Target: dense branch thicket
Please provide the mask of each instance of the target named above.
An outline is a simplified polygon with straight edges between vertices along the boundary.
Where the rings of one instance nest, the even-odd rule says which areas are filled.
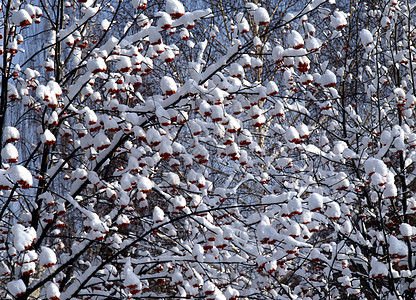
[[[6,299],[113,299],[146,298],[267,299],[414,299],[416,287],[416,182],[415,79],[416,51],[415,4],[405,1],[291,1],[167,1],[7,0],[1,4],[0,39],[1,98],[0,109],[0,297]]]

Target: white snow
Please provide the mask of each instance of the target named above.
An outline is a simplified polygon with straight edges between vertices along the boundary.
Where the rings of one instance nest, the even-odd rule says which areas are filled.
[[[331,26],[338,30],[340,30],[345,27],[347,26],[346,14],[344,12],[337,10],[335,10],[331,16]]]
[[[15,165],[10,169],[9,173],[14,181],[21,185],[23,189],[29,188],[31,187],[33,183],[33,179],[31,174],[30,171],[23,166],[19,165]]]
[[[366,47],[373,43],[373,37],[372,33],[368,30],[366,29],[362,29],[360,33],[360,38],[362,43],[364,47]]]
[[[31,25],[32,23],[32,19],[28,12],[24,9],[19,9],[21,10],[16,10],[12,12],[11,19],[13,25],[18,26],[25,27],[23,26]]]
[[[2,158],[7,162],[9,163],[13,163],[17,162],[19,155],[17,148],[11,143],[9,143],[5,145],[5,146],[1,151]]]
[[[145,9],[147,6],[147,0],[131,0],[132,5],[134,9]]]
[[[154,184],[153,183],[149,178],[142,176],[139,180],[137,184],[138,187],[141,192],[145,193],[149,193],[151,189],[152,189]]]
[[[13,235],[13,244],[17,251],[23,251],[30,247],[36,238],[36,232],[33,227],[31,227],[27,228],[20,224],[15,224],[11,229],[11,231]]]
[[[106,64],[103,58],[99,57],[95,57],[97,58],[92,58],[87,61],[87,67],[90,72],[94,74],[100,73],[101,72],[105,72],[107,68]]]
[[[279,63],[283,61],[283,57],[284,49],[281,45],[278,45],[274,47],[272,51],[272,56],[275,62],[275,63]]]
[[[157,22],[157,26],[162,29],[165,30],[169,29],[170,28],[172,24],[172,20],[171,16],[167,13],[163,12],[159,12],[157,16],[159,17],[158,21]]]
[[[185,208],[186,206],[186,199],[182,196],[175,196],[172,203],[175,209],[177,209],[181,210]]]
[[[389,199],[393,199],[397,197],[398,193],[397,188],[394,182],[387,182],[384,189],[383,194],[383,198]]]
[[[288,36],[287,39],[289,46],[295,49],[299,49],[303,47],[304,45],[304,41],[302,37],[297,30],[292,30]]]
[[[297,143],[299,141],[300,137],[298,132],[295,127],[291,126],[286,130],[285,134],[285,138],[287,142],[293,143]]]
[[[185,11],[184,7],[180,1],[176,0],[166,0],[165,10],[172,18],[173,19],[177,19],[184,15]]]
[[[164,218],[164,213],[162,209],[160,207],[156,206],[155,205],[153,212],[153,220],[155,223],[159,223],[163,222]]]
[[[269,24],[270,20],[270,17],[266,9],[262,7],[260,7],[256,9],[254,13],[254,20],[257,25],[265,25]]]
[[[18,297],[24,295],[24,294],[26,291],[26,287],[22,279],[17,280],[11,281],[7,283],[7,287],[10,292],[14,297]]]
[[[308,206],[311,211],[318,211],[322,209],[323,205],[323,196],[319,194],[315,193],[312,193],[308,198]]]
[[[60,299],[60,291],[58,285],[52,282],[50,282],[46,284],[46,295],[48,299],[53,299],[55,300]]]
[[[160,84],[161,88],[163,93],[169,96],[174,94],[177,90],[177,85],[175,81],[170,77],[169,76],[165,76],[161,79]]]
[[[328,203],[327,204],[327,208],[325,212],[325,213],[328,217],[329,218],[335,220],[340,218],[341,216],[341,212],[339,204],[336,202],[330,202]]]
[[[178,174],[171,172],[169,172],[164,175],[164,178],[169,185],[171,187],[175,187],[179,185],[180,183],[180,178]]]
[[[308,51],[313,52],[311,51],[316,51],[318,49],[322,46],[322,42],[317,38],[310,36],[305,40],[305,46]]]
[[[57,258],[55,252],[51,249],[47,247],[43,246],[42,245],[41,250],[42,250],[39,256],[39,264],[43,266],[44,267],[50,267],[56,264],[57,262]]]
[[[388,273],[388,269],[386,264],[377,260],[376,258],[372,257],[371,262],[371,267],[370,276],[374,278],[381,277],[387,277]]]
[[[14,142],[18,141],[20,138],[20,134],[18,130],[15,127],[7,126],[3,128],[3,138],[7,143]]]
[[[117,64],[116,65],[117,69],[121,72],[128,72],[130,69],[132,65],[131,59],[127,56],[119,56],[117,60]]]
[[[276,95],[277,93],[278,95],[279,89],[277,85],[274,81],[269,81],[267,84],[267,89],[266,91],[267,95],[272,96]]]
[[[49,129],[48,130],[47,128],[41,136],[42,143],[46,145],[52,145],[56,142],[56,138],[55,137]]]
[[[389,247],[388,249],[390,253],[393,257],[397,257],[401,258],[406,257],[408,252],[406,244],[402,241],[400,240],[396,237],[391,235],[389,238]]]
[[[105,135],[104,131],[100,131],[94,138],[94,147],[98,150],[103,150],[109,147],[110,147],[111,143],[110,139]]]
[[[93,111],[87,107],[86,106],[85,113],[85,119],[84,117],[85,122],[89,125],[93,125],[97,123],[98,119],[94,111]]]
[[[404,238],[408,238],[413,235],[413,229],[411,225],[406,223],[402,223],[401,225],[400,223],[399,229],[401,234]]]
[[[332,87],[336,85],[337,81],[336,76],[333,72],[328,69],[327,69],[324,74],[320,77],[319,82],[319,84],[323,85],[325,87]]]

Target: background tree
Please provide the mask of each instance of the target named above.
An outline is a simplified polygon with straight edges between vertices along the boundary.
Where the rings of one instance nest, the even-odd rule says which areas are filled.
[[[157,2],[135,0],[128,3],[111,1],[40,1],[35,3],[9,0],[2,4],[1,70],[2,74],[0,114],[1,135],[0,208],[0,297],[26,299],[123,299],[127,298],[288,299],[360,299],[414,299],[415,198],[414,163],[416,136],[414,129],[414,4],[396,1],[364,2],[289,1],[182,3],[176,0]]]

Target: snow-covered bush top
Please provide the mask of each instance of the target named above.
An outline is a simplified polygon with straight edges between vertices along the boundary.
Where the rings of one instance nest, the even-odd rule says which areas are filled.
[[[192,1],[167,0],[163,2],[140,0],[124,2],[65,1],[54,7],[23,0],[2,2],[0,12],[0,57],[1,87],[0,118],[0,299],[135,299],[158,298],[256,299],[415,299],[416,193],[415,70],[415,8],[411,1],[396,1],[338,3],[321,0],[294,3],[274,1],[203,3]]]

